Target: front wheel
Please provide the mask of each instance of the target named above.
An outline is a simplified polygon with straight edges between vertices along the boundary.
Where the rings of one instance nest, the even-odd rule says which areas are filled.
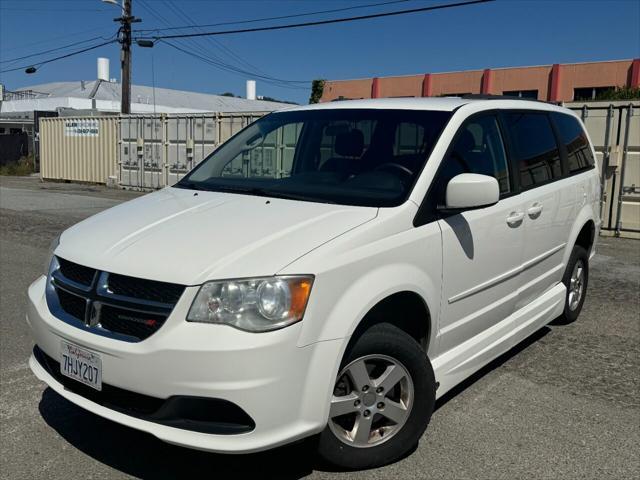
[[[396,327],[389,324],[378,324],[366,331],[353,345],[346,354],[336,381],[331,402],[328,425],[320,436],[319,453],[322,458],[332,464],[343,468],[358,469],[377,467],[394,461],[406,454],[415,446],[428,424],[435,402],[435,382],[432,368],[425,353],[414,339]]]

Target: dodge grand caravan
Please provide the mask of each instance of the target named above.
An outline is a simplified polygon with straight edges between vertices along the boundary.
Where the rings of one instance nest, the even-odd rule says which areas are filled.
[[[254,452],[315,435],[320,457],[341,467],[364,468],[391,462],[411,450],[426,429],[436,398],[552,320],[575,321],[585,300],[589,268],[599,227],[599,183],[594,151],[580,119],[566,109],[539,102],[499,99],[438,98],[361,100],[297,107],[265,116],[230,139],[173,186],[106,210],[64,231],[53,245],[45,273],[30,286],[27,318],[36,344],[29,363],[35,375],[68,400],[94,413],[176,444],[214,452]]]

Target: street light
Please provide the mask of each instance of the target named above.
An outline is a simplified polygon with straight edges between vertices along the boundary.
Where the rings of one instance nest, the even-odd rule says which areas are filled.
[[[102,3],[104,3],[116,6],[116,7],[120,7],[124,13],[124,4],[119,3],[117,0],[101,0]]]

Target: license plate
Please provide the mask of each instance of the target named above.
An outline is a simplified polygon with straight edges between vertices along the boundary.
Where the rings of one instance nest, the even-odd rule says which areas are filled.
[[[100,355],[72,344],[62,341],[61,344],[60,369],[61,373],[66,376],[100,391],[102,388],[102,365]]]

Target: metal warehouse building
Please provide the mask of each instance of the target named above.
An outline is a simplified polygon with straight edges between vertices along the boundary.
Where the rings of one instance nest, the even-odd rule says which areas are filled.
[[[618,87],[640,87],[640,59],[614,61],[491,69],[399,76],[346,80],[326,80],[321,102],[345,99],[400,97],[460,96],[468,94],[478,94],[511,95],[519,97],[558,102],[587,101],[596,99],[602,92]]]
[[[40,155],[39,119],[45,117],[117,117],[120,110],[121,85],[109,78],[108,59],[98,59],[96,79],[88,81],[82,80],[41,84],[13,90],[3,90],[0,100],[0,143],[14,144],[10,136],[23,138],[27,134],[28,153],[35,153],[37,161]],[[159,117],[163,115],[199,115],[224,114],[241,116],[261,111],[262,114],[287,107],[286,103],[260,100],[255,98],[255,82],[250,81],[252,98],[243,98],[137,85],[131,86],[131,111],[133,115],[149,115]],[[86,177],[87,180],[96,181],[94,177]],[[222,132],[219,138],[226,138]],[[102,175],[99,181],[105,181]],[[134,140],[141,136],[136,134]],[[97,118],[92,125],[98,122]]]
[[[67,109],[90,111],[99,114],[110,113],[114,114],[120,112],[120,100],[121,84],[97,79],[92,81],[79,81],[59,82],[36,85],[14,91],[5,93],[1,109],[2,115],[20,112],[47,111],[56,111]],[[137,85],[131,85],[131,111],[136,114],[171,113],[241,112],[256,111],[272,111],[288,106],[282,103],[193,92]]]

